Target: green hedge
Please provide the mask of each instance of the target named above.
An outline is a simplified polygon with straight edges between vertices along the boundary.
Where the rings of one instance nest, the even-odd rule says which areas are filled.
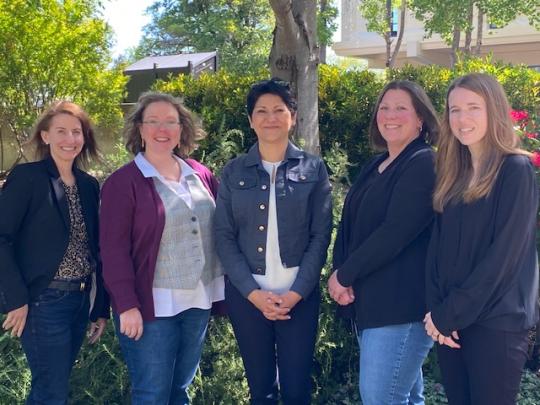
[[[473,60],[458,65],[455,70],[432,66],[397,69],[381,74],[353,71],[345,72],[335,67],[321,66],[319,91],[320,103],[320,136],[323,155],[329,167],[334,184],[335,224],[338,220],[347,185],[362,165],[372,154],[366,134],[372,109],[378,93],[386,81],[397,78],[415,80],[425,88],[439,112],[443,106],[446,88],[454,77],[470,71],[483,71],[495,74],[504,86],[514,108],[528,111],[530,116],[537,119],[537,109],[540,104],[540,73],[521,67],[512,67],[483,61]],[[263,71],[257,75],[240,75],[220,72],[213,75],[203,75],[198,80],[183,76],[158,84],[155,88],[183,97],[187,106],[200,116],[209,135],[201,144],[195,155],[218,172],[229,158],[247,149],[255,140],[254,134],[250,131],[244,105],[245,96],[251,82],[267,77]],[[356,340],[349,327],[335,320],[335,308],[324,287],[330,271],[328,265],[323,271],[323,293],[318,340],[313,373],[315,404],[359,404],[357,384],[357,365],[358,357]],[[212,319],[200,369],[192,389],[195,404],[247,404],[247,385],[243,375],[243,369],[230,324],[224,319]],[[74,369],[72,384],[71,402],[79,404],[128,404],[129,388],[127,374],[110,324],[106,334],[95,347],[85,346]],[[30,378],[18,341],[0,331],[0,404],[22,403],[29,386]],[[426,364],[427,377],[426,392],[429,404],[445,403],[434,358],[430,356]],[[540,381],[529,372],[524,378],[520,404],[536,403],[540,390]],[[108,156],[104,165],[97,171],[102,177],[128,159],[128,155],[120,150],[115,154]]]

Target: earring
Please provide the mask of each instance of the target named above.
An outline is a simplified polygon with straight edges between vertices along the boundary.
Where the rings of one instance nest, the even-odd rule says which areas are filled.
[[[145,146],[145,143],[144,138],[141,137],[141,146],[144,150]]]

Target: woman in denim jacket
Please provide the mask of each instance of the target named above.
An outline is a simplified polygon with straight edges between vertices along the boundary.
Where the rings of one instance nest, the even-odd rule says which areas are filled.
[[[244,155],[229,162],[223,170],[216,210],[215,226],[217,250],[227,276],[225,295],[230,317],[243,360],[250,390],[252,404],[278,403],[278,384],[283,404],[309,404],[311,395],[310,373],[317,330],[320,298],[319,285],[320,271],[325,262],[332,221],[331,190],[326,169],[321,159],[300,150],[289,141],[288,135],[296,119],[296,103],[287,84],[274,78],[254,84],[247,97],[247,107],[250,123],[259,141]]]

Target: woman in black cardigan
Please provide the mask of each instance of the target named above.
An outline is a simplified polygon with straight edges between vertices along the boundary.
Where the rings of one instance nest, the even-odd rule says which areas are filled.
[[[87,115],[78,105],[66,101],[56,103],[46,111],[37,123],[32,140],[41,161],[16,166],[7,179],[0,196],[0,311],[7,314],[3,324],[4,329],[11,330],[12,335],[20,337],[32,374],[32,385],[27,403],[67,404],[69,389],[68,384],[70,372],[85,335],[89,314],[92,322],[89,334],[91,343],[97,341],[104,329],[109,310],[108,298],[102,286],[98,246],[98,220],[99,186],[95,179],[79,169],[78,165],[97,155],[93,132]]]
[[[427,333],[440,343],[438,355],[443,381],[450,404],[498,405],[514,404],[518,393],[522,369],[527,357],[528,331],[538,320],[538,268],[536,246],[536,218],[538,206],[538,190],[535,173],[526,152],[518,148],[519,140],[513,129],[509,113],[510,108],[501,85],[493,77],[483,74],[470,74],[454,80],[448,91],[437,158],[437,181],[434,196],[434,207],[438,213],[427,260],[428,313],[425,320]]]
[[[432,142],[438,134],[438,122],[430,100],[420,86],[408,81],[395,81],[388,84],[381,93],[375,107],[370,129],[370,136],[375,147],[386,151],[368,163],[347,195],[334,249],[333,266],[335,270],[329,280],[329,294],[341,305],[353,303],[360,350],[360,391],[363,404],[423,404],[423,383],[421,366],[432,344],[423,328],[422,320],[425,313],[424,264],[434,214],[431,203],[434,181],[433,152],[428,142]]]

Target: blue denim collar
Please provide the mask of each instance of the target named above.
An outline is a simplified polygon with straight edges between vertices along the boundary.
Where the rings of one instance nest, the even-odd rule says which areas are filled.
[[[262,162],[258,146],[258,141],[249,149],[244,164],[246,166],[257,166],[263,167]],[[283,162],[294,159],[303,159],[304,157],[303,151],[296,147],[293,143],[289,141]]]

